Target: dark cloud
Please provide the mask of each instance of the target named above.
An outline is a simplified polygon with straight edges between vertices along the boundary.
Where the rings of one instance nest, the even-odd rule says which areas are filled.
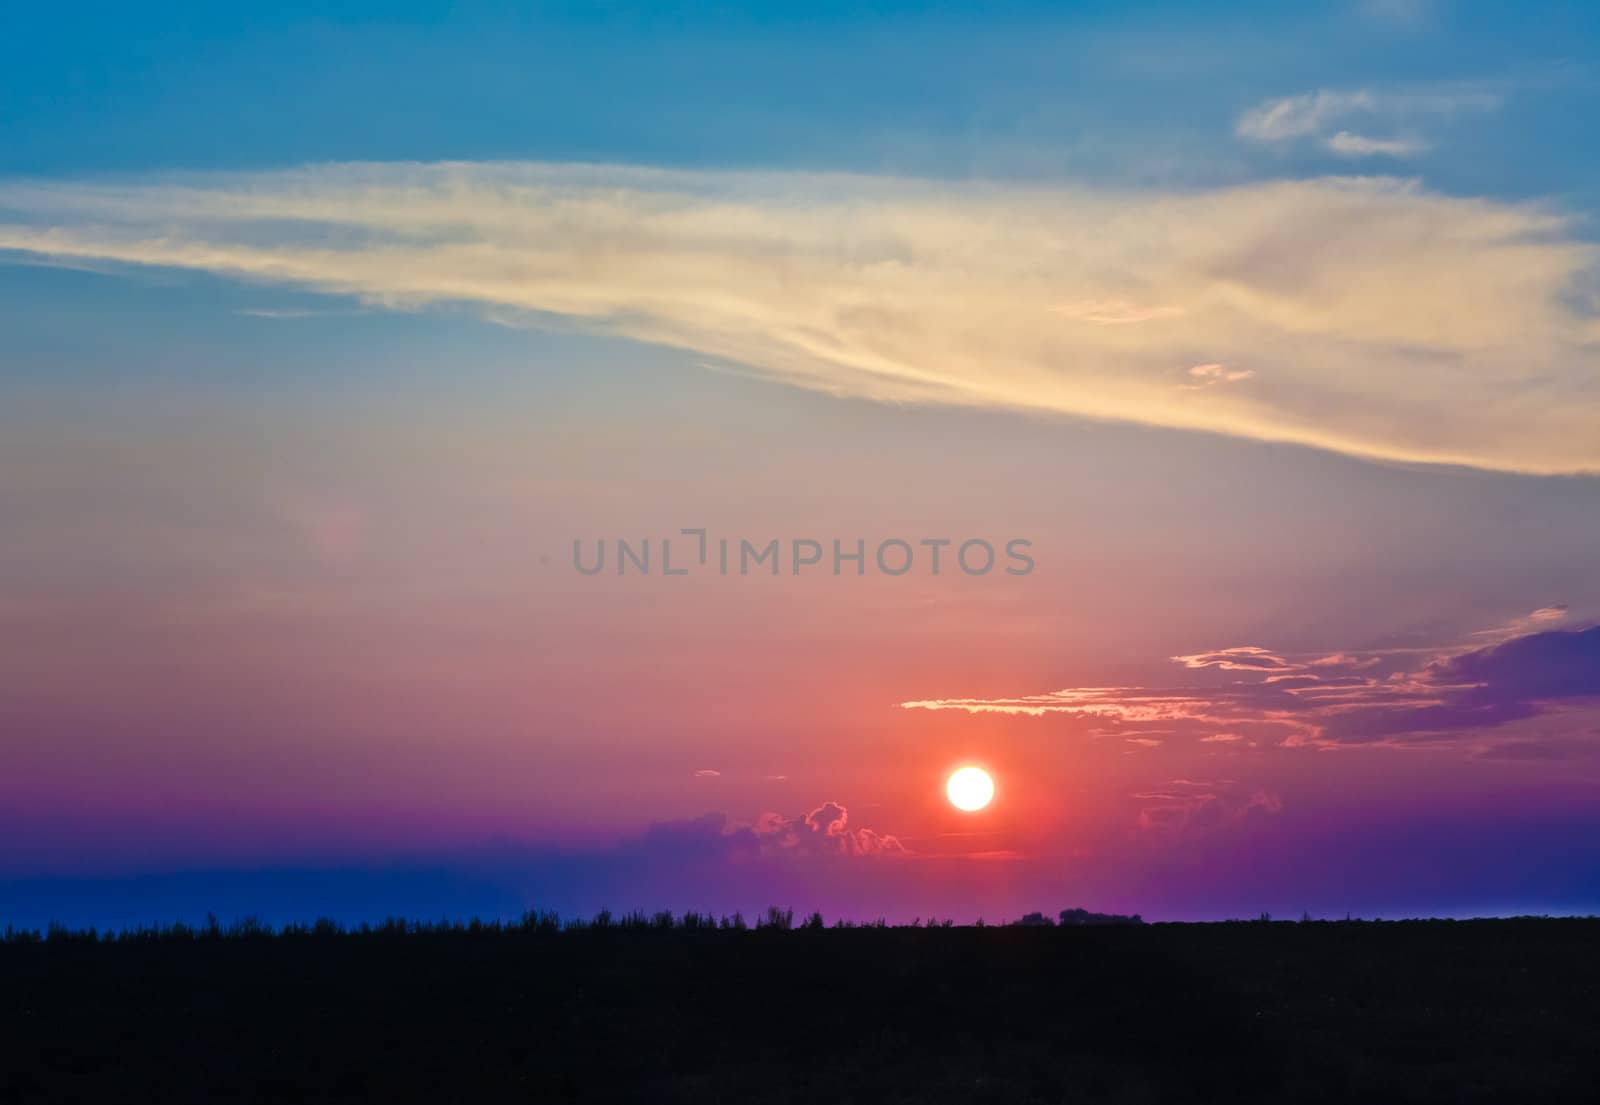
[[[1486,729],[1535,716],[1540,710],[1534,703],[1514,700],[1495,702],[1472,702],[1459,699],[1420,707],[1392,707],[1381,704],[1369,707],[1355,707],[1328,717],[1321,723],[1321,739],[1337,743],[1360,743],[1414,734],[1432,734]]]
[[[877,857],[907,855],[910,851],[897,837],[868,828],[851,826],[847,807],[830,800],[803,815],[792,817],[765,811],[749,825],[732,825],[724,813],[708,813],[696,818],[652,823],[641,837],[619,848],[618,854],[636,856],[648,863],[674,864],[734,861],[845,857]]]
[[[1442,683],[1477,684],[1467,697],[1478,702],[1496,702],[1600,696],[1600,625],[1581,630],[1561,630],[1536,633],[1435,663],[1432,668],[1433,676]]]
[[[1600,697],[1600,627],[1524,632],[1566,615],[1563,607],[1548,607],[1478,637],[1491,636],[1496,643],[1470,649],[1327,654],[1301,664],[1257,646],[1220,649],[1172,658],[1190,670],[1209,669],[1238,673],[1232,681],[1221,686],[1073,688],[1010,699],[944,699],[902,703],[906,708],[949,709],[1042,716],[1063,715],[1094,722],[1093,734],[1147,741],[1153,734],[1210,741],[1220,729],[1261,745],[1366,745],[1454,739],[1547,714],[1559,703]]]
[[[1546,631],[1519,637],[1488,647],[1436,659],[1427,664],[1420,677],[1423,686],[1433,688],[1439,698],[1436,703],[1404,708],[1382,707],[1347,712],[1326,721],[1323,735],[1330,740],[1362,741],[1409,734],[1459,732],[1486,729],[1538,716],[1555,700],[1600,697],[1600,626],[1585,629]],[[1546,611],[1538,611],[1529,617],[1537,619]]]
[[[748,843],[741,840],[738,834],[727,832],[727,817],[721,813],[707,813],[697,818],[651,823],[637,844],[637,850],[644,855],[654,857],[670,857],[688,860],[721,859]]]

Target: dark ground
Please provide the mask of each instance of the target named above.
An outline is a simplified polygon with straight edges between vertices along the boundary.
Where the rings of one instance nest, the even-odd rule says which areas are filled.
[[[0,944],[0,1102],[208,1102],[725,1102],[731,1105],[908,1102],[1543,1102],[1600,1100],[1600,920],[1527,920],[1465,922],[1248,923],[1069,928],[402,932],[148,938],[111,943],[67,938]]]

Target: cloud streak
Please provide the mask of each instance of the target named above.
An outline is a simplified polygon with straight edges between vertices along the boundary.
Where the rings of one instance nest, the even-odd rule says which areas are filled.
[[[1379,156],[1403,158],[1416,156],[1429,150],[1431,144],[1417,133],[1423,125],[1466,113],[1491,111],[1499,107],[1503,99],[1497,92],[1473,87],[1451,87],[1412,91],[1328,90],[1268,100],[1242,114],[1235,125],[1235,135],[1244,140],[1273,146],[1309,141],[1335,154],[1351,158]],[[1382,137],[1349,129],[1356,123],[1375,124],[1390,133]]]
[[[1600,256],[1565,217],[1535,207],[1437,195],[1402,180],[1335,178],[1166,194],[787,173],[682,172],[567,164],[338,164],[293,170],[90,184],[65,181],[0,184],[0,251],[58,262],[162,266],[342,296],[394,310],[463,303],[502,323],[566,327],[678,348],[792,384],[856,398],[1051,412],[1305,444],[1363,456],[1533,472],[1600,471],[1600,396],[1592,387],[1600,334],[1593,297],[1581,293]],[[1264,132],[1292,133],[1330,115],[1314,105],[1263,120]]]
[[[1053,714],[1094,724],[1096,734],[1140,742],[1153,733],[1193,737],[1197,743],[1237,746],[1335,747],[1408,744],[1458,740],[1517,722],[1600,704],[1600,626],[1571,630],[1548,629],[1506,639],[1485,647],[1475,645],[1420,653],[1348,652],[1298,660],[1257,647],[1237,647],[1172,658],[1190,672],[1225,675],[1228,681],[1184,686],[1072,688],[1009,699],[937,699],[902,702],[902,708],[1045,717]],[[1530,616],[1537,625],[1554,622],[1552,607]],[[1575,741],[1571,733],[1557,733],[1551,738],[1564,750]],[[1524,758],[1543,741],[1517,742]]]

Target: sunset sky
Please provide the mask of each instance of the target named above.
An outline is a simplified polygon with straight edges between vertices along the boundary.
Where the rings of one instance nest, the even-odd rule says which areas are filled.
[[[279,5],[248,18],[225,6],[16,6],[0,17],[0,923],[118,924],[251,913],[270,920],[782,906],[846,917],[992,919],[1077,906],[1162,918],[1600,912],[1600,160],[1600,14],[1589,4],[1505,5],[1397,0],[1327,4],[842,4],[672,4]],[[995,800],[977,813],[951,807],[944,780],[963,764],[992,774]],[[956,558],[965,541],[989,542],[994,568],[970,575]],[[739,547],[775,541],[778,566],[739,571]],[[892,575],[875,554],[903,540],[912,567]],[[617,573],[617,540],[654,555]]]

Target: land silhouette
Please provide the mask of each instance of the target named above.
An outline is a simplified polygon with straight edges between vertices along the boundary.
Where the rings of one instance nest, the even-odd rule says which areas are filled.
[[[6,931],[0,943],[0,1102],[806,1102],[1417,1102],[1592,1101],[1600,1069],[1600,919],[1157,923],[1072,909],[1004,925],[849,925],[775,909],[757,918],[637,913],[572,920],[534,912],[515,922],[421,923],[398,921],[349,929],[329,921],[274,929],[251,921],[119,931]]]

